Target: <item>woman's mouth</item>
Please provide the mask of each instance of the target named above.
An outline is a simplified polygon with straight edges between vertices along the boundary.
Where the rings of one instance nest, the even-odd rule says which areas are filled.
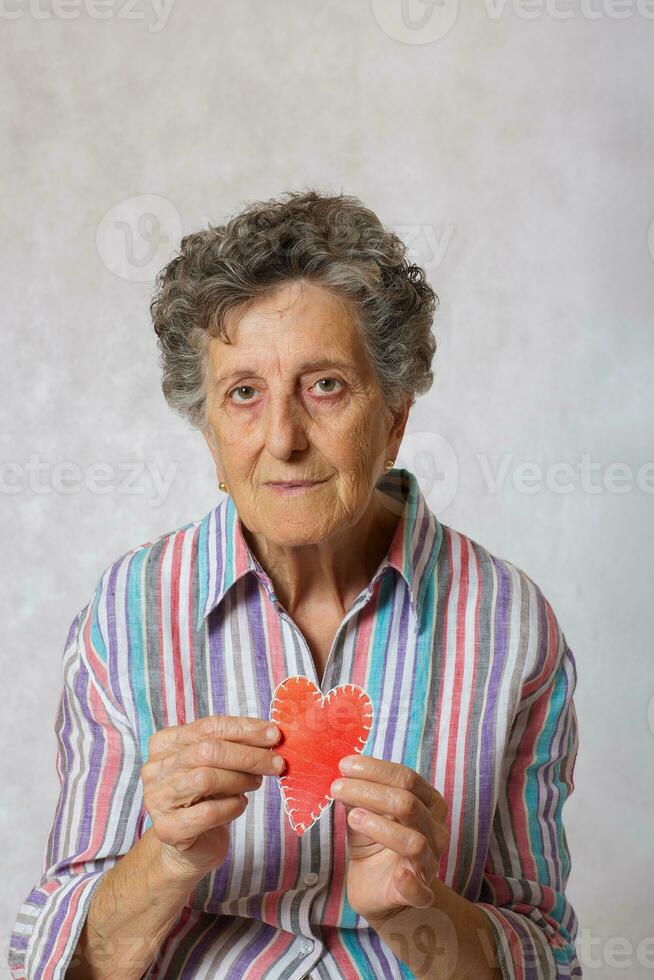
[[[324,479],[317,481],[295,481],[289,482],[271,481],[265,484],[268,487],[274,492],[283,493],[296,493],[305,491],[326,482]]]

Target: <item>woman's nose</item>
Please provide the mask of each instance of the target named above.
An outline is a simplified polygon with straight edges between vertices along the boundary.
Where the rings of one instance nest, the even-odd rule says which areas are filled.
[[[292,451],[306,448],[308,442],[305,425],[304,410],[294,397],[271,397],[265,411],[264,417],[266,448],[273,455],[283,458],[289,455]]]

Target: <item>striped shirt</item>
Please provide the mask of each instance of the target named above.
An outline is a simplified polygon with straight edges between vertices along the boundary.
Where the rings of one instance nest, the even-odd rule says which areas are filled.
[[[571,790],[579,735],[574,704],[576,662],[546,597],[524,572],[436,519],[410,470],[395,468],[377,482],[400,515],[388,554],[340,622],[320,683],[308,643],[275,595],[273,582],[247,546],[233,499],[225,496],[206,516],[127,552],[103,572],[92,597],[72,622],[63,655],[63,688],[55,723],[60,794],[45,851],[42,878],[22,903],[10,941],[9,962],[14,980],[62,980],[72,956],[92,898],[104,872],[128,851],[152,821],[144,807],[140,774],[154,730],[214,714],[269,716],[272,691],[288,675],[308,675],[324,693],[346,682],[364,687],[373,702],[374,718],[365,753],[411,766],[439,790],[448,802],[449,849],[442,855],[438,877],[488,915],[505,980],[541,980],[582,976],[576,952],[577,917],[564,892],[571,864],[561,813]],[[398,978],[415,976],[349,903],[346,892],[346,831],[344,806],[333,803],[301,838],[294,832],[284,810],[278,779],[267,776],[231,829],[228,859],[196,886],[143,978],[275,978]]]

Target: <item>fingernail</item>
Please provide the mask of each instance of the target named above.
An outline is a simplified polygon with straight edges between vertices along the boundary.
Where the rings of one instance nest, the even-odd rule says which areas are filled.
[[[343,779],[337,779],[332,782],[330,789],[332,795],[339,792],[343,789],[344,783]]]
[[[360,824],[366,814],[360,809],[355,808],[350,811],[349,816],[350,821],[356,824]]]
[[[285,765],[285,759],[280,755],[275,755],[273,758],[273,767],[277,772],[281,772]]]
[[[354,772],[360,767],[360,763],[356,757],[351,757],[347,756],[340,760],[339,765],[340,770],[344,773]]]
[[[279,735],[279,729],[275,726],[269,726],[265,731],[265,736],[267,740],[272,741],[276,741]]]

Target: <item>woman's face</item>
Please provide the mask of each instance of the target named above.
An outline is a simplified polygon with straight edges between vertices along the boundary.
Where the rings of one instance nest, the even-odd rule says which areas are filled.
[[[400,415],[390,415],[348,307],[341,299],[313,283],[293,281],[279,287],[275,292],[236,311],[227,323],[231,345],[210,337],[207,382],[207,429],[203,432],[215,461],[219,480],[224,480],[245,526],[282,546],[319,542],[359,520],[367,508],[376,481],[399,450],[410,405],[409,399]],[[295,480],[321,481],[308,488],[293,492],[279,492],[269,482]]]

